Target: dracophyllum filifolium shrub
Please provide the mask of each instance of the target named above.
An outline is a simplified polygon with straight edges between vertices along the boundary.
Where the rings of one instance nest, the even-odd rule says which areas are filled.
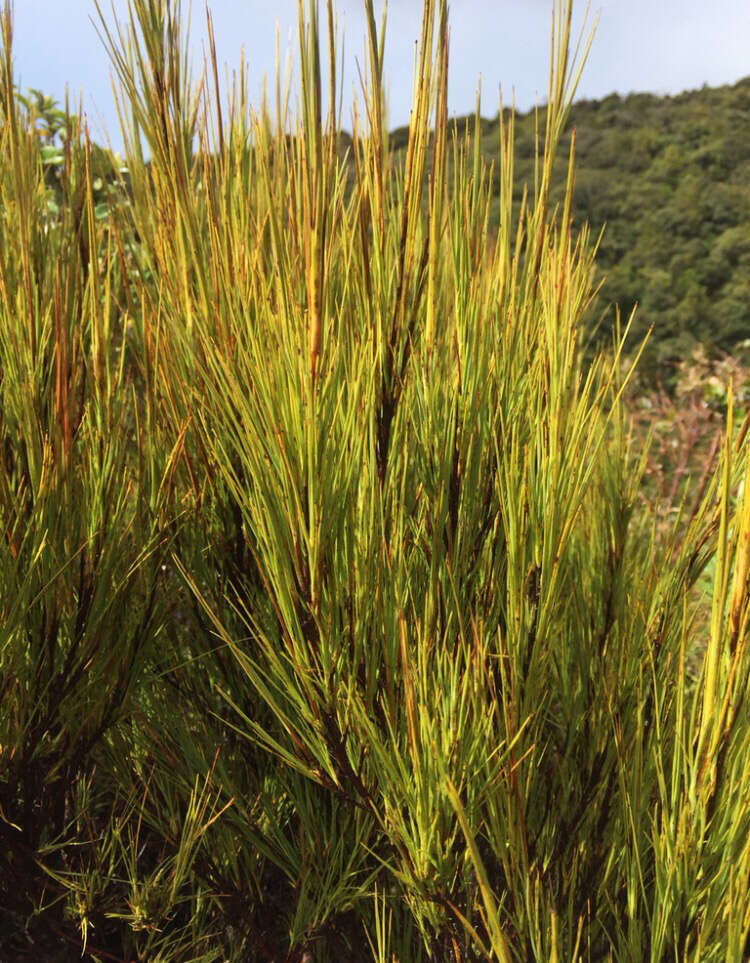
[[[157,763],[143,817],[166,840],[179,802],[200,769],[230,806],[211,824],[192,870],[214,937],[237,958],[331,958],[560,960],[741,959],[748,927],[747,573],[750,499],[732,501],[745,461],[727,445],[722,471],[691,518],[663,542],[636,500],[643,462],[633,448],[621,403],[620,346],[583,368],[580,325],[591,300],[595,243],[570,219],[575,154],[561,207],[549,205],[550,171],[582,63],[569,57],[571,6],[555,5],[548,104],[540,113],[536,172],[519,213],[513,209],[513,119],[501,124],[496,165],[488,170],[479,158],[479,103],[473,136],[460,141],[447,117],[447,12],[444,2],[425,1],[406,154],[389,151],[383,77],[384,31],[369,1],[362,103],[353,111],[351,147],[342,153],[335,20],[326,5],[328,78],[322,77],[319,14],[299,3],[299,92],[294,106],[277,70],[273,109],[249,107],[243,66],[225,105],[220,98],[215,50],[200,82],[190,80],[178,4],[132,0],[129,28],[102,28],[117,76],[141,272],[140,326],[147,338],[154,431],[173,437],[176,480],[193,519],[174,543],[174,558],[195,598],[171,666],[164,661],[165,691],[183,696],[149,746]],[[692,635],[694,584],[714,557],[717,571],[709,640]],[[704,652],[700,678],[687,679],[686,653]],[[497,239],[487,236],[490,203],[501,208]]]
[[[113,881],[96,876],[97,846],[108,830],[108,810],[117,788],[96,776],[98,752],[133,701],[144,659],[157,638],[165,616],[165,595],[160,587],[170,534],[169,485],[162,482],[167,458],[150,449],[133,388],[134,373],[126,359],[124,297],[115,235],[94,213],[89,143],[79,117],[67,115],[60,173],[61,203],[50,209],[35,118],[16,97],[12,74],[10,8],[2,7],[2,77],[0,81],[0,685],[0,958],[62,959],[67,940],[86,942],[87,921],[99,920],[101,893]],[[104,922],[98,936],[107,941]]]

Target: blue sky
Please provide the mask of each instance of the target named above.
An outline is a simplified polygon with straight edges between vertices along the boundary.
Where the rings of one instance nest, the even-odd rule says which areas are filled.
[[[594,42],[578,95],[597,99],[613,91],[671,93],[702,86],[732,83],[750,74],[750,0],[592,0],[589,19],[600,17]],[[483,114],[492,117],[497,111],[499,86],[506,104],[514,93],[517,105],[524,111],[545,98],[552,0],[452,0],[450,7],[450,59],[449,112],[463,114],[473,110],[478,76],[482,76]],[[17,82],[24,88],[37,87],[62,101],[66,83],[75,100],[81,93],[94,139],[103,142],[105,128],[115,149],[121,144],[110,84],[108,60],[91,19],[98,21],[93,0],[14,0],[14,58]],[[282,55],[296,52],[296,0],[214,0],[209,4],[213,14],[219,61],[231,70],[238,66],[242,48],[250,69],[250,96],[255,104],[259,98],[263,72],[273,79],[276,21],[280,28]],[[388,82],[390,127],[407,123],[415,42],[419,34],[421,0],[389,0],[385,71]],[[338,17],[345,34],[344,89],[344,128],[348,123],[352,93],[357,80],[356,60],[363,64],[365,29],[361,0],[337,0]],[[197,67],[206,34],[204,0],[183,0],[183,9],[192,9],[191,49]],[[113,23],[113,12],[123,19],[127,0],[102,0],[101,7],[109,24]],[[579,1],[575,7],[575,22],[581,24],[586,4]]]

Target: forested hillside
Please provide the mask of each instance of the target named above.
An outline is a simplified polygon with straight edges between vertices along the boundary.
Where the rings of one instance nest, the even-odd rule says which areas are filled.
[[[600,101],[580,101],[573,106],[566,136],[561,144],[557,168],[558,192],[562,192],[571,130],[576,130],[576,179],[574,209],[577,223],[588,220],[595,235],[604,229],[596,265],[604,283],[590,320],[604,319],[600,331],[608,333],[613,317],[612,304],[619,304],[624,318],[639,304],[633,337],[641,336],[653,325],[653,336],[644,360],[647,368],[690,355],[698,343],[737,353],[750,334],[750,77],[733,86],[696,90],[671,98],[637,93],[623,98],[614,94]],[[524,181],[534,182],[534,112],[517,115],[517,193]],[[482,149],[487,156],[497,156],[498,119],[482,121]],[[406,127],[393,132],[392,145],[401,146],[406,142]]]

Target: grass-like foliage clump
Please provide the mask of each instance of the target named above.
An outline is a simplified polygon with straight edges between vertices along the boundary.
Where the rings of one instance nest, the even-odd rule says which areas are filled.
[[[513,203],[513,115],[500,126],[494,173],[447,119],[448,26],[446,0],[425,0],[406,155],[396,162],[387,134],[382,72],[385,24],[366,0],[368,35],[362,93],[347,157],[334,109],[338,96],[336,26],[329,2],[322,35],[315,3],[300,9],[300,85],[295,109],[277,74],[273,108],[250,109],[242,67],[226,104],[219,103],[216,53],[193,82],[177,0],[130,0],[127,24],[99,23],[115,71],[125,148],[123,169],[100,170],[80,118],[65,111],[53,160],[32,100],[18,98],[13,82],[11,9],[2,11],[0,168],[0,960],[301,961],[736,961],[750,948],[750,749],[748,644],[750,525],[745,429],[730,396],[717,470],[668,517],[640,497],[645,458],[631,440],[619,333],[611,352],[583,366],[580,325],[592,298],[594,248],[585,225],[573,225],[574,137],[563,204],[550,203],[550,175],[581,65],[569,56],[570,4],[554,6],[548,106],[539,113],[539,153],[520,213]],[[488,230],[493,177],[500,176],[498,236]],[[330,75],[321,78],[321,45],[327,44]]]

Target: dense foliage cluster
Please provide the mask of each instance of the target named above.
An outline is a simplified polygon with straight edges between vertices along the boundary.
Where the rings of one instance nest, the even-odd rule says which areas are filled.
[[[640,94],[621,98],[615,95],[598,102],[578,102],[571,113],[571,124],[577,128],[577,168],[574,210],[596,230],[606,225],[598,255],[599,270],[605,279],[600,302],[619,304],[625,316],[639,304],[635,334],[654,325],[654,360],[686,357],[699,343],[730,351],[750,337],[750,77],[731,87],[698,90],[671,98]]]
[[[129,25],[100,23],[119,87],[124,161],[91,146],[82,120],[36,93],[22,99],[13,84],[10,3],[2,6],[0,76],[0,961],[160,963],[542,963],[743,962],[750,951],[750,423],[725,375],[741,371],[731,359],[695,358],[674,399],[657,397],[656,464],[648,464],[624,398],[635,377],[617,337],[611,352],[584,358],[585,323],[595,292],[592,236],[573,216],[574,151],[568,153],[562,194],[556,160],[581,66],[569,60],[571,3],[556,2],[548,101],[532,184],[519,201],[513,116],[497,128],[496,181],[484,162],[478,107],[472,139],[454,140],[447,116],[447,0],[425,0],[412,118],[405,150],[392,152],[383,112],[383,35],[369,0],[365,102],[349,141],[323,111],[318,4],[300,2],[300,91],[294,119],[277,72],[276,112],[248,110],[244,67],[226,106],[220,102],[212,30],[208,67],[194,84],[187,70],[179,0],[129,0]],[[674,428],[708,467],[690,488]],[[333,4],[327,3],[329,50],[335,50]]]

